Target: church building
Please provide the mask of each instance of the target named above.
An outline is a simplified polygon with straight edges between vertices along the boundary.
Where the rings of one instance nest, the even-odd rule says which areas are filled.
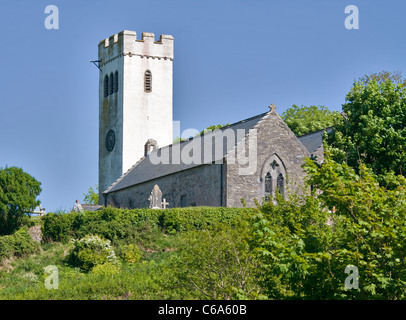
[[[143,208],[151,206],[151,191],[160,192],[165,207],[212,206],[241,207],[243,201],[248,206],[255,206],[255,200],[261,201],[272,198],[276,192],[286,195],[290,192],[298,192],[302,186],[305,174],[301,167],[305,157],[317,157],[319,163],[323,158],[322,140],[323,130],[297,138],[277,113],[273,104],[263,113],[213,131],[173,143],[172,95],[173,53],[174,37],[162,34],[156,42],[153,33],[143,33],[139,40],[135,31],[123,31],[99,42],[99,65],[100,69],[99,90],[99,200],[102,205],[123,208]]]

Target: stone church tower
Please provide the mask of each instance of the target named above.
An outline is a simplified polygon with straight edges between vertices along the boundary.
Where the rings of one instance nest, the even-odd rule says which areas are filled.
[[[98,57],[100,70],[99,85],[99,183],[100,201],[102,201],[102,194],[110,185],[144,156],[147,147],[153,145],[161,147],[171,144],[173,140],[173,125],[172,121],[173,107],[172,99],[173,67],[173,37],[169,35],[161,35],[157,42],[154,38],[154,33],[143,33],[140,41],[134,31],[123,31],[100,42],[98,48]]]

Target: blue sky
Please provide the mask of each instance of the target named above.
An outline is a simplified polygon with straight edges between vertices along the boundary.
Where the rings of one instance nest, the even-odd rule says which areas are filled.
[[[232,123],[267,111],[267,106],[273,103],[280,114],[293,105],[323,105],[333,110],[340,110],[353,81],[365,74],[384,70],[401,72],[406,76],[405,1],[305,0],[167,0],[129,1],[15,0],[0,3],[0,25],[2,32],[0,55],[2,73],[0,84],[2,98],[0,118],[0,167],[18,166],[41,182],[43,190],[39,198],[47,211],[70,209],[76,199],[83,200],[83,194],[98,182],[98,69],[88,61],[97,59],[97,44],[103,39],[124,30],[155,33],[156,39],[161,34],[172,34],[175,40],[174,81],[174,120],[180,121],[182,130],[190,128],[201,130],[212,124]],[[44,27],[45,7],[52,4],[59,8],[59,30],[49,30]],[[359,10],[359,30],[347,30],[343,24],[347,16],[344,12],[346,5],[356,5]]]

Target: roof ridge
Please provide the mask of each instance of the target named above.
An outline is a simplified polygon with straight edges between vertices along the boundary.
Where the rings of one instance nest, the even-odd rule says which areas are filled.
[[[335,126],[331,126],[321,129],[310,132],[299,136],[296,137],[299,138],[309,135],[322,131],[333,128]]]
[[[218,129],[222,130],[245,122],[250,121],[256,118],[263,117],[268,113],[271,111],[267,111],[267,112],[250,117],[239,121],[231,124],[229,124]]]

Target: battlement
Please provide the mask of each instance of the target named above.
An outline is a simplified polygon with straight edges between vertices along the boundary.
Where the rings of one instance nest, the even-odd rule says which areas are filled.
[[[145,57],[173,59],[173,44],[174,38],[170,35],[160,35],[159,40],[155,41],[155,35],[152,33],[142,32],[141,39],[137,39],[137,33],[133,31],[124,30],[99,42],[99,60],[105,63],[108,60],[121,55],[129,55],[130,57],[133,55]]]

